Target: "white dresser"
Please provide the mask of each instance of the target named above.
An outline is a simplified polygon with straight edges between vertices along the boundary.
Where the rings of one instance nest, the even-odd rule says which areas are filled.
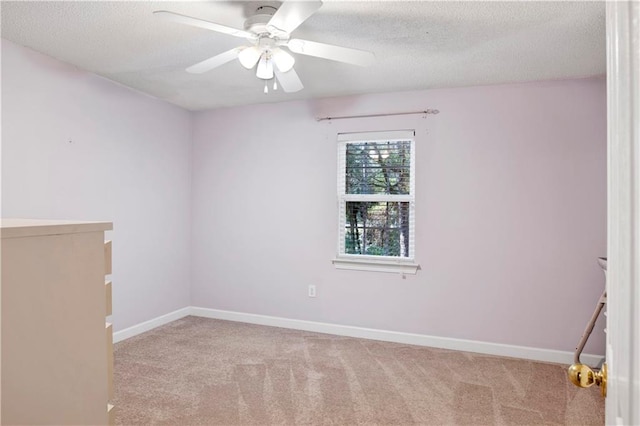
[[[111,282],[104,277],[111,273],[111,242],[105,242],[104,232],[113,228],[109,222],[78,222],[18,219],[2,219],[1,230],[1,407],[0,416],[2,424],[70,424],[97,425],[113,423],[113,408],[109,403],[113,397],[113,365],[112,328],[104,319],[111,313]]]

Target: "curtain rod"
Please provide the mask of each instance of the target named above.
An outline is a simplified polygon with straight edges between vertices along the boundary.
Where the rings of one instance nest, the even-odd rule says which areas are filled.
[[[388,116],[409,115],[420,114],[432,114],[434,115],[439,113],[439,110],[435,109],[429,109],[425,110],[408,112],[388,113],[374,114],[356,115],[346,116],[324,117],[320,117],[315,119],[318,121],[332,120],[339,119],[365,118],[379,117]]]

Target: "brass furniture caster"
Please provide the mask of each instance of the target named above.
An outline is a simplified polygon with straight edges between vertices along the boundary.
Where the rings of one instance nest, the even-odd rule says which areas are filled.
[[[577,363],[570,366],[568,370],[569,380],[575,385],[582,388],[587,388],[593,386],[594,384],[601,387],[601,393],[603,397],[606,397],[607,374],[607,366],[605,362],[600,371],[595,371],[588,366],[580,363]]]

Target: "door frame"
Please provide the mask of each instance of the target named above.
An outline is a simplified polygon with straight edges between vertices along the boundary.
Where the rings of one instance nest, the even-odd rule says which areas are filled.
[[[640,425],[640,366],[640,154],[640,1],[607,1],[606,6],[607,57],[607,114],[608,132],[607,155],[608,204],[607,243],[608,254],[607,275],[607,338],[606,355],[608,374],[605,420],[607,424]]]

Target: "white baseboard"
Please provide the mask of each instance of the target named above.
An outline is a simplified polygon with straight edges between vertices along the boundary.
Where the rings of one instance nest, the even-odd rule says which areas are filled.
[[[189,306],[114,333],[114,343],[124,340],[168,323],[190,315],[201,317],[292,329],[359,338],[454,350],[556,363],[569,364],[573,362],[573,352],[537,348],[435,336],[391,331],[310,321],[292,319],[262,315]],[[588,354],[582,354],[581,361],[592,366],[597,366],[604,360],[603,356]]]
[[[116,343],[135,336],[158,327],[190,315],[191,307],[185,307],[169,313],[116,332],[113,333],[113,342]]]
[[[333,324],[276,317],[205,308],[191,307],[190,315],[196,316],[292,329],[352,337],[454,350],[517,358],[546,362],[569,364],[573,363],[573,352],[537,348],[477,341],[433,336]],[[605,357],[596,355],[582,354],[581,361],[589,365],[597,366]]]

